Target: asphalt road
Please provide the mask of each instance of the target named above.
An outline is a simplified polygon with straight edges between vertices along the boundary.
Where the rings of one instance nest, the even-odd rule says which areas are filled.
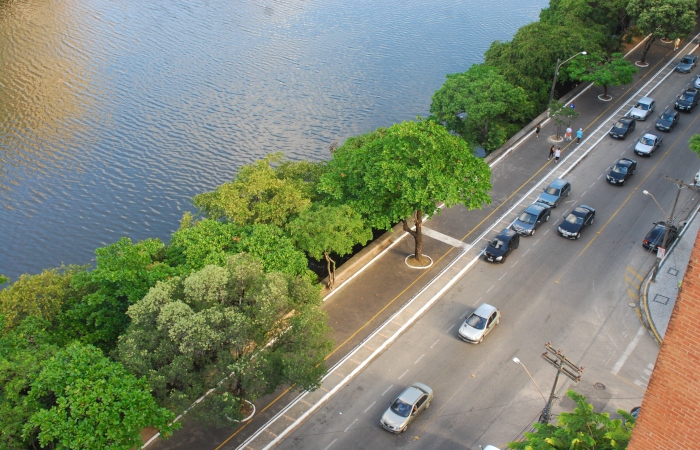
[[[654,221],[666,218],[652,198],[641,193],[645,189],[651,192],[666,212],[670,212],[677,188],[663,176],[691,181],[700,164],[698,157],[688,150],[687,139],[700,129],[700,107],[688,115],[683,112],[680,123],[672,133],[665,133],[662,147],[650,158],[636,156],[632,150],[635,140],[647,131],[652,131],[657,117],[693,79],[690,75],[672,74],[652,95],[658,103],[657,110],[623,142],[606,137],[566,178],[573,184],[572,195],[552,213],[552,219],[540,228],[536,236],[521,239],[520,247],[500,266],[481,261],[391,347],[280,444],[280,448],[315,449],[387,448],[409,446],[416,448],[476,448],[490,444],[505,447],[507,442],[517,438],[539,415],[545,401],[522,367],[511,361],[516,356],[527,366],[540,390],[548,397],[556,370],[540,358],[548,341],[573,361],[585,367],[582,381],[574,389],[586,395],[598,410],[628,409],[639,404],[659,349],[650,335],[644,331],[635,309],[630,307],[642,278],[653,265],[656,257],[644,250],[640,243]],[[432,386],[436,396],[431,405],[402,435],[393,435],[380,428],[379,419],[394,397],[415,380]],[[465,316],[484,301],[495,305],[504,313],[500,325],[479,345],[464,344],[455,333]],[[594,223],[577,242],[557,236],[556,227],[566,213],[581,202],[597,209]],[[607,184],[604,174],[609,166],[622,156],[638,160],[637,172],[623,188]],[[694,190],[682,190],[675,215],[684,217],[699,200]],[[504,227],[538,195],[533,193],[503,222]],[[573,407],[565,397],[554,406],[554,414]],[[559,393],[573,385],[561,378]],[[459,221],[459,210],[448,218]]]

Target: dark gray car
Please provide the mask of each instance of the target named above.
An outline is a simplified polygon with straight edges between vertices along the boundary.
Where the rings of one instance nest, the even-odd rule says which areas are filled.
[[[511,226],[511,229],[524,236],[530,236],[534,235],[537,228],[543,223],[549,220],[551,213],[551,208],[546,204],[538,202],[535,202],[524,210],[516,219]]]
[[[697,56],[689,54],[689,55],[684,56],[675,68],[675,71],[682,73],[690,73],[692,69],[696,66],[698,60]]]
[[[544,188],[544,192],[537,198],[536,202],[541,202],[553,208],[557,207],[559,203],[564,199],[562,198],[569,196],[571,189],[571,184],[567,181],[563,179],[555,179],[548,187]]]

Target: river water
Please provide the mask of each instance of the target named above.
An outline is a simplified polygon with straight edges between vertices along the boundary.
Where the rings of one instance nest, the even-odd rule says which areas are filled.
[[[519,27],[536,19],[548,0],[421,0],[389,1],[210,0],[186,2],[179,0],[40,0],[36,1],[0,0],[0,272],[13,278],[64,264],[87,264],[94,256],[94,250],[126,236],[134,240],[156,237],[167,241],[185,210],[191,210],[190,197],[231,179],[239,167],[278,150],[292,159],[322,160],[329,158],[328,145],[379,127],[427,115],[432,93],[443,84],[445,74],[463,71],[481,60],[492,40],[509,40]]]

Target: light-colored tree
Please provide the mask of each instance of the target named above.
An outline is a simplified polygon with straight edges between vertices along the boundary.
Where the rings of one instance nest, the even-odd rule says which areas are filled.
[[[549,106],[549,114],[554,120],[557,125],[556,138],[560,140],[563,126],[569,126],[572,122],[579,114],[575,109],[569,107],[566,103],[553,100]]]

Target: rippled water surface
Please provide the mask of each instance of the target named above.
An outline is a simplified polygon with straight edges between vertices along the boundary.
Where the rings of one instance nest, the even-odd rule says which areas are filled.
[[[506,0],[308,1],[162,1],[53,0],[25,1],[0,0],[0,272],[12,277],[68,263],[84,264],[92,260],[94,249],[126,236],[136,240],[154,236],[166,241],[194,196],[232,178],[238,168],[276,150],[293,159],[327,160],[329,143],[428,113],[432,93],[443,83],[445,74],[463,71],[478,61],[493,40],[509,40],[518,27],[535,19],[548,0]]]

